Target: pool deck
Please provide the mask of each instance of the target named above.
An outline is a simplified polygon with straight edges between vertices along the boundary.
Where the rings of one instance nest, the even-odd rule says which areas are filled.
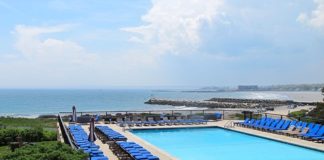
[[[236,126],[231,128],[225,128],[226,129],[243,133],[257,136],[278,141],[295,145],[313,149],[318,150],[324,152],[324,143],[317,143],[310,141],[290,137],[256,130],[248,128],[238,127]],[[177,158],[171,155],[165,151],[157,147],[142,139],[130,132],[128,126],[125,131],[125,129],[114,124],[105,124],[101,123],[95,125],[106,125],[118,132],[122,134],[128,138],[128,141],[132,141],[137,143],[142,146],[149,151],[154,155],[159,157],[162,160],[176,160]],[[132,130],[141,129],[151,129],[174,128],[182,128],[205,127],[217,127],[224,128],[224,126],[228,121],[224,120],[222,121],[212,122],[208,122],[208,124],[198,125],[188,125],[156,126],[149,126],[135,127],[131,127]],[[99,139],[94,142],[101,147],[100,148],[104,153],[111,160],[119,160],[110,150],[107,144],[103,144]],[[81,125],[87,133],[89,132],[88,127],[90,125]]]
[[[95,142],[95,144],[99,146],[101,151],[104,152],[102,153],[110,159],[108,160],[118,160],[117,156],[113,154],[113,153],[109,148],[108,144],[106,144],[102,143],[102,141],[98,139]],[[89,125],[82,125],[82,127],[87,134],[89,134]]]

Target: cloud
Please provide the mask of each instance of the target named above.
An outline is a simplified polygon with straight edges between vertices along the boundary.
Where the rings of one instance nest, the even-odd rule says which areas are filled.
[[[202,2],[198,0],[189,0],[185,1],[181,0],[152,0],[153,7],[142,17],[142,21],[146,24],[139,26],[122,28],[122,30],[133,34],[129,40],[133,42],[149,45],[154,52],[160,54],[169,53],[167,52],[178,54],[192,51],[198,48],[201,42],[200,35],[200,30],[203,24],[211,24],[217,17],[217,16],[222,14],[221,9],[224,5],[223,0],[206,0]]]
[[[302,13],[298,16],[297,21],[301,22],[302,23],[306,24],[314,28],[319,30],[323,30],[324,32],[324,0],[314,0],[314,2],[317,6],[317,8],[309,13]]]
[[[159,76],[150,76],[160,69],[157,66],[155,54],[147,54],[141,50],[130,50],[126,49],[121,52],[115,53],[111,53],[109,49],[99,53],[95,53],[81,45],[76,41],[69,40],[62,38],[64,33],[74,29],[69,25],[43,26],[37,26],[17,25],[12,32],[15,38],[14,48],[17,52],[9,54],[0,54],[0,74],[5,76],[2,80],[0,87],[54,87],[76,87],[78,88],[104,86],[125,85],[144,85],[152,83],[158,82],[164,78],[159,79]],[[158,75],[164,75],[160,71]],[[23,77],[23,82],[20,81]]]
[[[83,47],[72,41],[66,40],[62,40],[48,37],[42,38],[44,35],[48,34],[59,33],[67,31],[72,26],[68,25],[62,25],[42,27],[29,26],[21,25],[17,25],[13,33],[15,34],[16,40],[15,46],[18,51],[22,54],[24,58],[35,61],[44,62],[48,63],[49,62],[55,63],[58,62],[63,63],[61,62],[68,63],[85,63],[90,61],[96,58],[94,54],[88,54]]]

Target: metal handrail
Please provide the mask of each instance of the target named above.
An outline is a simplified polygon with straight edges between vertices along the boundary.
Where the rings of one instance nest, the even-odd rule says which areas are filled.
[[[77,148],[73,142],[68,131],[67,130],[65,125],[64,124],[60,114],[58,116],[58,121],[61,132],[63,138],[65,143],[72,147],[72,149],[77,149]]]

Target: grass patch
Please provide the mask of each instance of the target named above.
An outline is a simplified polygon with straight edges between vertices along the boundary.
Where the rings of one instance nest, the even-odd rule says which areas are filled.
[[[37,118],[33,119],[27,118],[20,118],[4,117],[0,117],[0,127],[15,128],[23,128],[21,129],[28,128],[33,128],[40,127],[46,129],[50,129],[56,128],[57,119],[55,118]]]
[[[0,146],[0,158],[3,154],[4,155],[8,153],[11,152],[9,147],[7,146]]]

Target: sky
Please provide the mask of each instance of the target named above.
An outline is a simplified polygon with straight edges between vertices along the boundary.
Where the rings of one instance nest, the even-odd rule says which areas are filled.
[[[99,0],[95,1],[85,0],[32,0],[28,1],[10,0],[0,0],[0,88],[98,88],[121,87],[176,86],[230,86],[248,84],[268,85],[277,84],[324,83],[324,0],[246,0],[242,1],[232,0],[151,0]]]

